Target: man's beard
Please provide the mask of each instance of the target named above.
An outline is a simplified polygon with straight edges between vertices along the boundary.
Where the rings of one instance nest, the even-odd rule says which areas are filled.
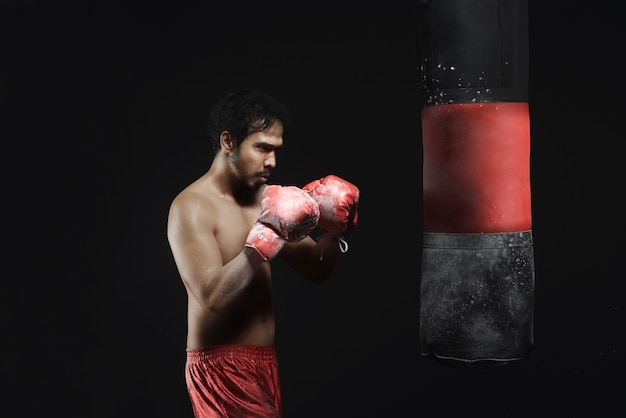
[[[265,182],[259,180],[260,177],[269,177],[270,173],[266,170],[254,173],[250,175],[246,173],[241,168],[239,164],[239,156],[237,152],[233,152],[228,158],[230,163],[238,174],[240,180],[239,182],[243,189],[252,191],[256,191],[260,189],[265,183]]]

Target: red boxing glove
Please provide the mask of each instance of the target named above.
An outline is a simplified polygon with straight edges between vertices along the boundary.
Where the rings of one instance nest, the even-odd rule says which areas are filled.
[[[339,241],[342,252],[346,252],[348,248],[347,243],[351,233],[358,221],[358,206],[360,195],[359,189],[353,184],[335,175],[329,175],[318,180],[315,180],[304,186],[303,190],[308,193],[318,204],[320,211],[320,218],[318,224],[324,235],[330,235],[334,237]]]
[[[303,239],[316,227],[320,218],[319,206],[314,199],[298,187],[292,186],[267,185],[261,199],[261,213],[248,235],[246,241],[245,246],[253,248],[267,261],[273,259],[280,251],[286,242],[297,242]]]

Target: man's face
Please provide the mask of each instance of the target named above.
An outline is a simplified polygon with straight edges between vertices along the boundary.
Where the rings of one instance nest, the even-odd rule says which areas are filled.
[[[230,155],[229,160],[241,182],[245,186],[253,189],[257,189],[267,182],[272,170],[277,166],[277,158],[276,153],[283,143],[283,125],[277,121],[264,130],[250,133],[242,142],[238,148]]]

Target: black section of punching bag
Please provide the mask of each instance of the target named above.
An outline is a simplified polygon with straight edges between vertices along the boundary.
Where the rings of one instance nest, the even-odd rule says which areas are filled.
[[[533,319],[535,282],[532,235],[531,230],[517,233],[464,234],[424,234],[422,265],[420,320],[420,341],[422,354],[447,365],[458,367],[485,368],[503,365],[526,356],[533,349]]]
[[[417,25],[420,86],[423,106],[443,104],[512,101],[528,102],[528,61],[529,49],[527,0],[418,0],[416,21]]]

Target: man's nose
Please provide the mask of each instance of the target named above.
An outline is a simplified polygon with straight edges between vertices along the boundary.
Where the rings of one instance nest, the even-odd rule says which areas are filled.
[[[265,167],[274,168],[276,167],[276,156],[275,152],[270,152],[264,162]]]

